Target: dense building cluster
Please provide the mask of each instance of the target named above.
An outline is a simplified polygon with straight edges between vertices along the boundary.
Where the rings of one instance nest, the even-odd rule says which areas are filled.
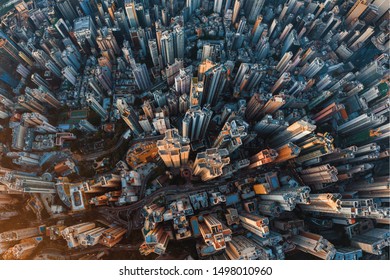
[[[0,252],[3,259],[88,259],[115,258],[127,251],[135,251],[134,258],[271,259],[388,259],[390,240],[389,142],[390,80],[390,12],[387,0],[275,0],[18,0],[6,2],[0,9]]]

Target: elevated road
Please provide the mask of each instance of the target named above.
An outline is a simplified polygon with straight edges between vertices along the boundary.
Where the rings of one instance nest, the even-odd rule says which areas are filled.
[[[87,155],[73,154],[73,158],[80,162],[81,161],[92,161],[98,158],[100,158],[113,153],[127,140],[123,137],[126,133],[127,132],[123,133],[116,145],[106,150],[93,153]],[[132,140],[128,142],[128,146],[131,146],[137,143],[145,141],[150,141],[163,139],[164,135],[158,135],[156,136],[150,136],[142,138],[137,138]]]

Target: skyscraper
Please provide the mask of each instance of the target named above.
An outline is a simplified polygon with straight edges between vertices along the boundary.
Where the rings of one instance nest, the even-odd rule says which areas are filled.
[[[219,13],[219,15],[222,11],[222,8],[223,0],[215,0],[214,2],[214,6],[213,10],[215,13]]]
[[[253,24],[256,20],[257,16],[261,13],[265,0],[247,0],[245,3],[244,10],[245,8],[245,14],[248,20],[248,22]]]
[[[95,25],[91,17],[90,16],[86,16],[84,17],[80,17],[74,20],[74,34],[80,47],[83,51],[88,53],[92,51],[92,53],[96,51],[96,46],[97,30]]]
[[[134,134],[138,136],[139,135],[143,133],[143,129],[139,123],[139,119],[135,111],[132,107],[128,105],[124,99],[118,98],[116,104],[122,118],[130,128]]]
[[[77,71],[71,66],[66,66],[66,67],[61,70],[63,71],[61,71],[63,75],[71,84],[75,86],[77,82]]]
[[[173,33],[172,33],[168,31],[164,31],[162,34],[161,39],[161,51],[163,59],[164,65],[172,64],[174,63],[175,55],[175,51],[174,42]]]
[[[202,102],[203,98],[203,82],[199,81],[198,78],[194,77],[191,80],[190,90],[189,101],[189,106],[191,107],[200,106]]]
[[[237,148],[243,144],[243,139],[247,134],[245,130],[245,126],[239,126],[234,119],[233,121],[225,123],[221,131],[217,137],[213,144],[213,148],[225,148],[230,152],[228,153],[233,153]]]
[[[111,30],[105,27],[101,29],[98,31],[99,34],[96,39],[99,48],[103,51],[108,51],[110,55],[111,58],[114,59],[115,55],[119,55],[121,50],[120,49],[117,43],[116,39]]]
[[[213,113],[207,105],[200,109],[200,106],[197,106],[189,108],[184,117],[182,123],[182,136],[188,138],[192,141],[202,140],[203,139]]]
[[[41,87],[39,87],[35,89],[31,89],[27,87],[26,87],[25,91],[26,93],[31,95],[32,96],[36,99],[42,102],[46,103],[55,108],[59,108],[61,105],[60,101],[46,88],[44,88],[40,86]]]
[[[205,72],[217,65],[217,64],[212,61],[208,59],[206,59],[201,63],[199,64],[198,69],[198,80],[201,81],[203,80],[203,76]]]
[[[174,63],[167,65],[165,71],[167,83],[170,86],[174,84],[176,76],[179,74],[180,68],[181,70],[184,66],[183,60],[179,59],[175,59],[174,62]]]
[[[323,60],[317,57],[309,64],[308,63],[304,65],[301,69],[300,74],[301,74],[309,78],[311,78],[315,76],[324,66],[325,64]]]
[[[150,55],[154,66],[156,67],[159,66],[159,59],[158,48],[157,43],[155,39],[151,39],[148,41],[149,51]]]
[[[18,50],[10,41],[5,38],[0,38],[0,54],[4,57],[2,58],[6,57],[6,56],[17,64],[18,63],[27,64],[31,66],[33,65],[33,63],[29,57],[24,53]]]
[[[94,97],[92,94],[89,94],[86,99],[87,103],[90,107],[93,110],[104,120],[106,120],[108,118],[108,114],[107,112],[99,103]]]
[[[155,130],[159,132],[159,134],[165,134],[165,133],[170,127],[170,122],[169,118],[165,115],[163,111],[160,111],[156,113],[155,116],[152,121],[153,126]]]
[[[60,68],[51,60],[47,60],[46,64],[45,62],[45,67],[49,70],[56,76],[59,78],[62,78],[62,74]]]
[[[204,152],[198,153],[195,160],[193,165],[193,169],[194,175],[197,175],[201,177],[202,181],[207,181],[213,179],[222,175],[223,171],[222,172],[223,167],[230,163],[230,158],[228,157],[229,153],[227,149],[223,149],[211,148],[213,149],[208,149]]]
[[[174,51],[175,58],[183,59],[184,58],[185,50],[185,35],[184,31],[182,27],[178,25],[179,26],[175,26],[173,33],[174,39],[174,47],[175,53]]]
[[[135,8],[135,4],[133,0],[125,0],[125,9],[127,17],[128,20],[131,28],[137,28],[138,26],[138,21],[136,12]]]
[[[49,84],[37,73],[35,73],[31,75],[31,81],[35,83],[37,86],[41,86],[48,89],[50,88]]]
[[[264,96],[260,95],[259,93],[255,93],[250,99],[247,105],[247,107],[245,113],[245,117],[249,120],[256,120],[260,118],[261,116],[261,111],[260,109],[264,106],[265,100]]]
[[[186,93],[188,94],[190,91],[191,81],[192,73],[192,69],[190,68],[186,68],[184,69],[180,69],[179,72],[179,76],[178,74],[175,78],[175,89],[177,93],[181,94]]]
[[[61,13],[64,19],[66,20],[70,23],[72,23],[77,17],[78,16],[76,11],[70,0],[57,0],[57,6]]]
[[[90,133],[97,132],[98,130],[95,126],[91,124],[88,120],[84,119],[82,120],[80,120],[79,125],[79,129],[85,132]]]
[[[352,21],[359,18],[360,15],[364,12],[368,5],[367,2],[367,0],[356,0],[355,4],[353,6],[348,12],[346,15],[346,19],[345,20],[346,24],[350,25]]]
[[[237,21],[241,6],[241,5],[242,0],[235,0],[234,4],[232,20],[232,24],[235,24]]]
[[[112,74],[109,68],[106,66],[100,67],[100,66],[96,68],[95,75],[97,79],[104,89],[110,92],[113,86],[112,75]]]
[[[167,167],[174,167],[178,168],[182,165],[187,163],[189,155],[190,149],[189,143],[189,139],[181,137],[177,129],[169,129],[165,131],[165,136],[163,140],[158,140],[157,143],[158,152]]]
[[[182,94],[179,98],[179,111],[182,115],[183,114],[188,110],[189,99],[188,101],[188,95],[186,94]]]
[[[203,93],[204,103],[213,106],[215,105],[221,92],[223,91],[227,80],[227,70],[225,66],[224,65],[220,65],[215,67],[208,70],[204,75],[204,79],[203,84],[204,84]]]
[[[133,70],[134,77],[137,85],[140,90],[145,90],[151,87],[152,85],[149,75],[148,70],[145,64],[137,64],[135,68]]]

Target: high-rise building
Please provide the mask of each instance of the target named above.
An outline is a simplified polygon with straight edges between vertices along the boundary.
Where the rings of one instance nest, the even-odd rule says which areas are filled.
[[[18,97],[18,103],[23,107],[33,112],[43,113],[45,109],[42,105],[31,97],[27,95],[23,95]]]
[[[95,75],[97,79],[104,89],[110,92],[113,87],[113,85],[112,74],[110,70],[107,66],[99,67],[101,66],[97,67],[95,71]]]
[[[244,236],[240,235],[238,236],[234,236],[231,241],[227,243],[226,252],[226,253],[229,257],[232,260],[254,260],[258,258],[259,257],[257,251],[256,244],[252,241]]]
[[[289,62],[292,58],[293,57],[293,53],[291,52],[286,52],[282,57],[277,65],[275,69],[280,72],[284,72],[285,69]]]
[[[159,66],[159,59],[158,48],[157,43],[155,39],[151,39],[148,41],[149,51],[150,55],[154,66],[157,67]]]
[[[356,79],[362,83],[365,87],[369,87],[373,84],[377,82],[388,70],[385,70],[385,69],[382,64],[378,59],[376,59],[368,64],[357,72],[356,75]],[[388,59],[388,55],[383,56],[387,59]]]
[[[114,12],[115,20],[117,23],[120,29],[124,34],[124,35],[128,41],[130,38],[130,28],[129,23],[126,16],[124,11],[122,7],[120,8]]]
[[[47,60],[46,64],[45,62],[45,67],[49,70],[56,76],[59,78],[63,78],[62,77],[61,69],[51,60]]]
[[[264,217],[252,214],[246,213],[239,213],[239,218],[243,227],[251,232],[256,235],[257,235],[261,237],[267,237],[269,234],[269,229],[268,224],[269,226],[269,221],[267,217]]]
[[[158,112],[155,114],[155,118],[152,121],[153,126],[155,130],[159,132],[159,134],[165,134],[165,133],[170,127],[170,122],[169,118],[164,115],[164,112]]]
[[[351,50],[355,52],[364,45],[365,41],[371,36],[374,34],[374,27],[370,26],[368,27],[367,27],[365,31],[349,46]]]
[[[10,115],[10,114],[7,110],[2,108],[1,110],[0,108],[0,117],[1,119],[5,119],[9,117]]]
[[[45,63],[49,60],[50,60],[49,56],[42,50],[38,49],[34,51],[32,51],[32,56],[35,60],[38,63],[43,67],[45,67]]]
[[[210,69],[216,66],[218,64],[216,64],[212,61],[208,59],[206,59],[206,60],[199,64],[198,69],[198,80],[201,81],[203,80],[204,73]]]
[[[167,95],[167,104],[169,111],[169,115],[172,116],[176,116],[178,112],[178,97],[175,93],[171,92]]]
[[[103,120],[106,120],[108,118],[108,114],[107,112],[101,105],[94,97],[92,94],[88,94],[86,98],[87,103],[91,109],[95,111]]]
[[[61,13],[64,19],[71,23],[76,19],[78,15],[73,4],[71,0],[56,0],[57,7]]]
[[[203,239],[203,244],[197,244],[197,248],[201,255],[205,255],[212,254],[216,252],[219,252],[225,249],[227,245],[227,242],[231,241],[232,231],[221,222],[213,215],[205,215],[203,222],[199,223],[199,229]]]
[[[190,107],[199,106],[201,105],[203,98],[203,82],[199,81],[198,78],[195,77],[191,79],[190,91],[189,100],[189,105]]]
[[[156,103],[157,103],[158,107],[163,108],[166,104],[167,106],[167,100],[166,93],[164,93],[160,90],[157,90],[153,92],[153,96]]]
[[[273,148],[277,149],[285,145],[290,142],[294,142],[309,134],[315,130],[316,126],[308,122],[303,120],[300,120],[292,124],[285,130],[281,132],[280,132],[276,135],[272,136],[269,140],[270,143]]]
[[[171,86],[172,85],[174,84],[176,76],[179,74],[180,68],[181,70],[184,66],[183,60],[179,59],[176,59],[175,58],[174,63],[167,65],[165,71],[167,82],[167,84]]]
[[[73,85],[75,86],[77,82],[77,78],[78,74],[76,70],[71,66],[67,66],[63,68],[61,72],[66,79]]]
[[[143,130],[144,131],[147,133],[151,133],[153,130],[153,129],[148,118],[147,119],[146,115],[140,115],[139,118],[139,123]]]
[[[99,48],[103,51],[107,51],[112,59],[115,58],[115,55],[119,55],[121,50],[118,45],[115,37],[112,32],[112,30],[107,28],[108,27],[102,27],[98,32],[99,35],[97,36],[96,41]]]
[[[89,133],[93,133],[98,131],[98,129],[87,120],[85,119],[81,120],[80,119],[79,125],[79,129],[85,132]]]
[[[310,64],[306,64],[301,68],[300,73],[301,74],[309,78],[311,78],[313,77],[324,67],[325,63],[319,58],[315,58]]]
[[[225,148],[230,152],[228,153],[233,153],[237,148],[243,144],[243,138],[247,135],[246,131],[245,126],[239,126],[234,119],[233,121],[225,123],[221,131],[214,142],[213,147],[214,148]]]
[[[31,73],[29,69],[23,65],[24,64],[19,63],[16,69],[16,70],[23,78],[27,78],[30,74]]]
[[[49,89],[50,87],[48,83],[37,73],[35,73],[31,75],[31,81],[35,83],[38,87],[40,86],[44,88]]]
[[[153,229],[149,231],[142,231],[146,234],[144,234],[145,241],[140,247],[140,253],[143,255],[147,255],[153,252],[159,255],[163,254],[166,250],[170,239],[168,232],[166,232],[162,226],[158,226]]]
[[[66,241],[69,248],[75,248],[80,246],[81,245],[79,236],[83,233],[90,230],[95,228],[96,227],[95,223],[86,222],[86,223],[77,224],[72,226],[70,226],[62,230],[61,234]]]
[[[219,96],[224,89],[227,79],[227,69],[223,64],[218,66],[214,67],[205,72],[204,76],[203,85],[203,93],[204,103],[213,106],[215,105],[217,101]]]
[[[146,115],[148,119],[153,119],[154,117],[154,109],[153,102],[149,100],[145,100],[143,104],[141,106],[144,113]]]
[[[33,64],[32,60],[23,52],[18,50],[10,41],[5,38],[0,38],[0,54],[5,57],[7,57],[14,61],[17,65],[17,63],[27,64],[31,66],[33,65]]]
[[[233,81],[233,84],[234,82],[235,86],[239,86],[241,84],[242,80],[243,79],[245,74],[246,74],[250,71],[251,65],[247,63],[241,63],[239,68],[237,72]]]
[[[189,15],[190,15],[194,12],[196,8],[196,3],[194,3],[198,1],[194,0],[186,0],[186,5],[184,6],[188,7]]]
[[[124,5],[127,17],[128,20],[131,28],[138,28],[138,22],[137,15],[135,7],[135,4],[133,0],[126,0]]]
[[[8,98],[6,97],[2,94],[0,94],[0,104],[1,104],[10,109],[14,107],[13,106],[16,104]]]
[[[134,134],[139,135],[143,133],[143,129],[139,123],[139,118],[136,113],[134,109],[130,106],[128,106],[125,100],[118,97],[117,102],[117,107],[120,113],[122,118],[130,128]]]
[[[158,140],[157,143],[158,152],[167,167],[174,167],[178,168],[182,165],[187,163],[189,156],[190,148],[189,143],[189,139],[181,137],[177,129],[169,129],[165,131],[165,136],[163,140]]]
[[[175,26],[173,31],[174,45],[174,54],[175,58],[182,59],[184,59],[185,49],[185,34],[183,29],[181,26],[177,25],[178,26]]]
[[[354,20],[359,18],[360,16],[366,9],[368,7],[367,0],[356,0],[355,4],[353,6],[348,12],[345,17],[346,17],[345,21],[348,25],[352,23]]]
[[[235,0],[234,3],[233,13],[232,18],[232,24],[234,25],[237,21],[240,10],[242,4],[241,2],[243,1],[239,0]]]
[[[245,14],[247,18],[249,23],[253,23],[255,22],[258,15],[260,15],[264,4],[265,0],[249,0],[247,1],[246,1],[244,6],[245,12]]]
[[[87,53],[91,52],[95,52],[96,47],[97,31],[96,27],[91,17],[90,16],[86,16],[84,17],[80,17],[74,20],[74,36],[75,36],[80,47],[83,51]]]
[[[250,99],[248,103],[246,108],[245,115],[248,120],[256,120],[260,118],[262,114],[260,109],[264,106],[265,100],[264,96],[260,95],[259,93],[255,93]]]
[[[219,13],[219,15],[222,11],[222,8],[223,0],[215,0],[214,2],[214,6],[213,10],[215,13]]]
[[[0,233],[0,242],[9,242],[21,240],[32,237],[41,235],[43,234],[45,230],[45,226],[43,225],[38,227],[33,227],[20,229],[8,231]]]
[[[188,95],[186,94],[182,94],[179,98],[179,111],[182,115],[183,114],[188,110],[189,102]]]
[[[190,90],[192,74],[192,68],[186,67],[188,68],[180,69],[179,72],[179,76],[178,74],[175,78],[175,89],[178,94],[185,94],[183,93],[189,94]]]
[[[145,64],[137,64],[135,68],[134,67],[133,72],[135,79],[137,85],[140,90],[145,90],[151,87],[152,85],[149,75],[148,70]]]
[[[265,164],[271,163],[272,162],[276,159],[278,155],[275,150],[271,149],[265,149],[254,155],[253,155],[250,159],[251,164],[247,167],[250,168],[256,168]]]
[[[192,141],[202,140],[203,139],[213,113],[207,105],[202,108],[202,109],[198,106],[192,107],[188,109],[183,119],[182,124],[182,133],[183,137],[188,138]]]
[[[213,179],[222,175],[223,173],[223,167],[230,163],[229,153],[227,149],[222,149],[212,148],[202,152],[198,153],[194,162],[193,167],[193,171],[194,175],[197,175],[201,177],[202,181],[207,181]]]
[[[61,59],[63,60],[66,65],[71,66],[76,70],[79,70],[81,66],[81,55],[77,49],[74,46],[68,45],[61,55]]]
[[[53,125],[49,124],[48,119],[40,113],[35,112],[33,113],[26,113],[22,114],[22,119],[25,125],[27,125],[38,128],[39,129],[43,129],[44,131],[52,133],[57,132],[57,130]]]
[[[86,15],[92,15],[92,8],[90,2],[87,0],[79,0],[79,5],[81,9],[85,16]]]
[[[174,63],[175,55],[174,38],[173,33],[172,33],[168,31],[164,31],[162,34],[161,39],[161,51],[164,64],[165,65],[172,64]]]

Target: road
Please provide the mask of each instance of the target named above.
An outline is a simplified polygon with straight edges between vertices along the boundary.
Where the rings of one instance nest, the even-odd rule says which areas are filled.
[[[87,155],[73,154],[73,158],[80,162],[81,161],[92,161],[98,158],[105,156],[114,152],[121,146],[126,139],[125,140],[124,136],[126,132],[121,135],[121,136],[119,140],[116,144],[116,145],[107,150],[97,152],[93,153]],[[129,146],[130,146],[143,141],[150,141],[163,139],[164,135],[159,135],[155,136],[150,136],[142,138],[141,138],[134,139],[128,142]]]
[[[156,84],[151,88],[150,87],[149,91],[153,91],[161,88],[166,85],[166,81],[164,80]]]
[[[153,173],[153,171],[149,173],[148,173],[144,179],[143,177],[143,181],[140,189],[139,196],[140,198],[144,198],[147,185],[148,182]]]
[[[127,210],[131,210],[132,211],[137,209],[152,202],[156,198],[163,194],[167,195],[168,194],[180,194],[185,193],[198,192],[212,189],[224,184],[223,182],[213,182],[211,183],[203,183],[202,186],[196,185],[188,185],[184,186],[170,185],[165,186],[159,189],[149,196],[141,199],[138,201],[132,204],[117,207],[103,206],[97,209],[101,209],[119,212]],[[237,178],[243,178],[247,175],[241,174]]]
[[[128,205],[116,207],[112,207],[108,206],[97,207],[96,210],[101,213],[105,217],[111,218],[112,220],[128,227],[129,220],[125,220],[121,217],[120,213],[127,212],[125,217],[129,218],[130,214],[134,211],[140,208],[153,202],[154,200],[163,195],[176,195],[185,193],[188,194],[194,192],[206,191],[216,187],[216,184],[205,184],[201,186],[203,187],[190,185],[184,186],[169,185],[159,189],[151,195],[143,198],[136,202]],[[133,215],[133,218],[139,218],[135,215]]]

